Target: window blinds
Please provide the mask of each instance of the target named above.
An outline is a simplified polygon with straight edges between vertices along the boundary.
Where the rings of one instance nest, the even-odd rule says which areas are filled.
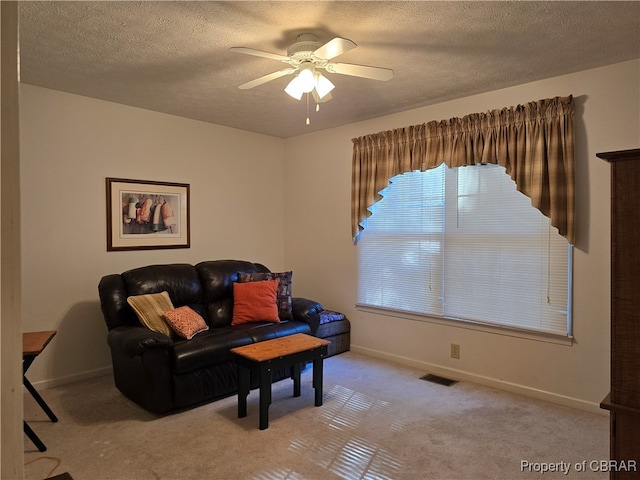
[[[358,302],[363,305],[562,335],[569,335],[571,246],[538,210],[532,207],[529,198],[517,191],[514,183],[501,166],[481,165],[449,169],[443,165],[426,172],[411,172],[395,176],[388,187],[381,192],[384,198],[375,204],[358,244],[359,258],[359,281]]]

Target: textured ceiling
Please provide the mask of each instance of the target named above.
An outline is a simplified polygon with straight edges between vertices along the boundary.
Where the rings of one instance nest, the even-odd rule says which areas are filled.
[[[640,57],[640,2],[630,2],[405,2],[246,2],[242,1],[222,2],[128,2],[124,1],[52,2],[20,2],[21,80],[25,83],[279,137],[289,137],[461,97]],[[315,33],[323,43],[339,35],[359,45],[334,61],[393,68],[395,77],[385,82],[334,74],[326,74],[336,86],[332,99],[310,115],[311,125],[305,125],[306,102],[294,100],[282,91],[291,77],[283,77],[247,91],[236,86],[285,67],[275,60],[229,52],[231,46],[243,46],[285,55],[287,47],[303,32]]]

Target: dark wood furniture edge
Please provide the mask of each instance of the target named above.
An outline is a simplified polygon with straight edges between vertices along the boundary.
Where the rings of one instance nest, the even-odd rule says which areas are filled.
[[[597,157],[610,162],[633,159],[633,158],[637,157],[640,152],[640,149],[627,149],[629,150],[624,150],[608,152],[603,152],[595,154]]]
[[[640,148],[596,153],[597,157],[609,163],[611,167],[611,311],[611,355],[611,389],[599,406],[609,412],[610,458],[617,467],[609,469],[609,479],[615,480],[639,479],[636,464],[640,454],[640,405],[638,401],[640,390],[640,362],[636,347],[640,341],[640,318],[638,314],[640,302],[637,291],[639,280],[636,273],[640,265],[640,252],[637,248],[637,242],[640,237],[640,218],[638,214],[640,203],[640,192],[637,187],[640,181]],[[633,460],[633,469],[616,468],[623,465]]]
[[[611,411],[615,411],[628,413],[640,416],[640,409],[635,408],[622,405],[611,402],[610,397],[610,392],[600,404],[600,408]]]
[[[40,354],[52,340],[57,333],[56,329],[50,331],[28,332],[23,332],[23,357],[28,356],[36,356]]]

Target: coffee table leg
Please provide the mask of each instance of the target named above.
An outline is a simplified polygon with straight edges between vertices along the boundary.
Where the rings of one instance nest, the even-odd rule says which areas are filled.
[[[249,393],[250,381],[250,370],[247,368],[242,366],[238,366],[238,383],[239,381],[238,390],[238,418],[246,417],[247,413],[247,397]]]
[[[313,387],[315,391],[315,406],[322,406],[323,402],[323,358],[322,356],[313,360]]]
[[[260,431],[268,428],[269,421],[268,414],[269,407],[271,403],[271,385],[272,381],[271,374],[271,367],[264,365],[260,365],[260,404],[259,425]]]
[[[293,396],[298,398],[301,394],[301,364],[297,363],[291,366],[291,377],[293,381]]]

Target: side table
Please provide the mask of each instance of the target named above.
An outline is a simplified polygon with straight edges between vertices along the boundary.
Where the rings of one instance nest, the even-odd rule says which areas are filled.
[[[41,331],[39,332],[31,332],[23,333],[23,384],[52,422],[58,422],[57,418],[41,396],[38,393],[26,377],[26,372],[36,358],[45,348],[57,333],[56,331]],[[41,452],[46,451],[46,446],[23,419],[25,433],[38,449]]]
[[[301,333],[269,340],[230,349],[235,355],[235,361],[238,367],[238,418],[247,417],[247,399],[250,389],[251,372],[257,375],[259,380],[259,429],[263,430],[268,428],[269,421],[268,410],[271,403],[272,370],[279,368],[289,368],[291,377],[293,381],[293,396],[298,398],[301,394],[301,364],[308,362],[313,362],[313,385],[315,396],[315,406],[321,406],[323,402],[322,396],[323,384],[323,360],[327,355],[329,341]]]

